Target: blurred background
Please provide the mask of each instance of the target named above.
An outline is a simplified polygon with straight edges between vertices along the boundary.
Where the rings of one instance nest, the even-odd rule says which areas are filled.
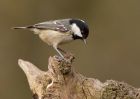
[[[90,34],[87,40],[88,42],[87,46],[84,46],[83,42],[77,41],[71,43],[67,45],[62,46],[64,49],[75,54],[76,58],[74,65],[77,71],[88,77],[97,78],[103,82],[104,82],[108,79],[112,79],[126,82],[136,87],[140,87],[140,38],[140,0],[1,0],[0,3],[0,60],[0,99],[32,99],[32,94],[30,91],[26,77],[23,72],[19,67],[17,63],[19,58],[27,60],[33,63],[43,70],[47,71],[48,57],[57,54],[54,49],[50,47],[39,39],[38,36],[29,31],[23,30],[12,30],[11,27],[18,26],[32,25],[33,24],[49,20],[68,18],[80,18],[86,21],[89,25],[90,30]]]

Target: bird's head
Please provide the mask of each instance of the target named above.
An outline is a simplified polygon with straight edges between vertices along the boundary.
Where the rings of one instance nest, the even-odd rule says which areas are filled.
[[[76,40],[74,39],[79,39],[84,40],[85,43],[87,36],[88,38],[89,30],[88,26],[83,20],[77,19],[71,19],[70,21],[71,29],[73,33],[73,39]]]

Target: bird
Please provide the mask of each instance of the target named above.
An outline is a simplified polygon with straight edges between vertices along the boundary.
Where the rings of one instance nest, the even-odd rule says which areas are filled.
[[[60,48],[59,45],[67,43],[72,41],[79,40],[83,40],[86,45],[86,40],[89,34],[89,29],[88,24],[84,21],[80,19],[68,18],[67,18],[65,19],[52,20],[39,23],[32,25],[30,25],[22,27],[13,27],[13,29],[27,29],[34,32],[34,34],[37,34],[41,40],[48,44],[50,46],[52,46],[61,57],[64,58],[64,55],[60,52],[64,52],[65,54],[65,51]]]

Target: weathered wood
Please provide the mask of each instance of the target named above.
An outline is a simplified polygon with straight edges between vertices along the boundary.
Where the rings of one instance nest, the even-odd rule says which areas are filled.
[[[72,64],[74,60],[74,59],[73,55],[69,54],[68,53],[65,57],[65,59],[63,59],[57,56],[51,57],[49,58],[48,71],[43,71],[39,69],[34,65],[31,63],[20,59],[19,62],[18,60],[19,65],[25,73],[27,77],[30,87],[30,88],[33,93],[33,98],[36,99],[140,99],[140,89],[135,88],[125,83],[112,80],[108,80],[104,83],[103,83],[96,79],[92,78],[88,78],[74,71]]]

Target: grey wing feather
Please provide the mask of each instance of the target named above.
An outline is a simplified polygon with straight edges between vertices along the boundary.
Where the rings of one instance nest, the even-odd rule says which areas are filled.
[[[34,28],[41,29],[44,30],[42,29],[47,29],[59,31],[64,32],[70,31],[70,27],[69,22],[70,19],[65,19],[61,20],[57,20],[44,22],[36,24],[32,26]]]

